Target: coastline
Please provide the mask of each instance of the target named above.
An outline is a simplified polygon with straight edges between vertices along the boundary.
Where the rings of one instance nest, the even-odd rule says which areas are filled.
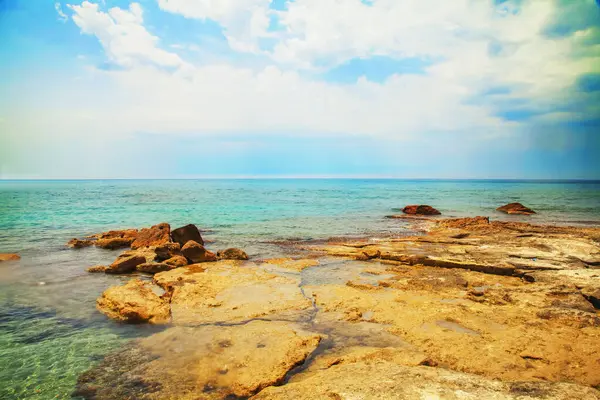
[[[283,258],[202,262],[155,274],[151,282],[132,280],[127,285],[107,290],[98,301],[99,309],[120,320],[144,314],[147,321],[165,325],[166,329],[115,352],[79,378],[77,393],[85,398],[198,398],[254,397],[258,399],[376,397],[377,393],[402,389],[404,398],[419,398],[429,392],[451,399],[459,389],[473,396],[508,398],[535,393],[538,398],[558,399],[600,398],[599,346],[600,332],[600,228],[531,225],[523,222],[501,222],[479,217],[458,219],[411,219],[420,223],[418,236],[369,239],[333,239],[324,243],[288,242],[282,244]]]

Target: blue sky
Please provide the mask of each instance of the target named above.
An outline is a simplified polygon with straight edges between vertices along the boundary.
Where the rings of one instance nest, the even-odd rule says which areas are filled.
[[[461,0],[442,2],[435,0],[273,0],[146,0],[50,1],[0,0],[0,178],[127,178],[225,176],[371,176],[418,178],[600,178],[600,7],[595,0]]]

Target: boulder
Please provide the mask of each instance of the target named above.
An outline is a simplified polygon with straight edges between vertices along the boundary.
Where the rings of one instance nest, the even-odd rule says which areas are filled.
[[[135,238],[138,233],[138,229],[125,229],[123,230],[113,230],[97,234],[91,235],[86,238],[90,239],[104,239],[127,238]]]
[[[154,250],[156,254],[156,258],[161,261],[169,259],[177,255],[181,255],[181,245],[178,243],[164,243],[164,244],[157,246]]]
[[[217,261],[216,255],[212,252],[204,248],[204,246],[192,240],[190,240],[182,247],[181,251],[184,256],[192,263],[196,263]]]
[[[154,324],[168,323],[170,317],[170,313],[168,301],[164,300],[152,291],[149,284],[138,279],[135,279],[122,286],[115,286],[107,289],[97,301],[97,309],[109,317],[123,322],[134,323],[148,322]]]
[[[97,266],[93,266],[86,269],[87,272],[94,273],[105,273],[108,268],[109,268],[108,266],[98,265]]]
[[[248,260],[248,256],[243,250],[236,248],[228,248],[230,249],[220,250],[217,252],[217,256],[219,259],[242,260]]]
[[[142,256],[136,255],[131,255],[133,256],[119,257],[104,271],[108,274],[116,274],[129,273],[135,271],[137,265],[142,264],[147,262],[146,258]]]
[[[413,215],[441,215],[441,212],[440,212],[436,209],[428,205],[409,205],[405,207],[404,207],[402,211],[406,214]]]
[[[536,212],[520,203],[510,203],[495,209],[498,211],[505,212],[503,213],[509,214],[524,215],[528,215],[535,214]]]
[[[17,254],[11,253],[0,253],[0,262],[5,261],[11,261],[20,260],[21,257]]]
[[[188,261],[187,260],[184,256],[180,255],[177,255],[163,262],[175,268],[176,268],[188,265]]]
[[[170,225],[167,223],[162,223],[149,228],[145,228],[140,230],[137,235],[136,239],[131,243],[131,248],[135,250],[140,248],[154,246],[159,246],[163,244],[171,242],[170,237]]]
[[[81,240],[76,238],[72,238],[67,244],[68,247],[77,249],[92,246],[94,243],[94,241],[85,239]]]
[[[187,225],[176,229],[171,232],[171,237],[174,242],[178,243],[183,247],[189,240],[194,241],[204,246],[204,242],[198,229],[195,225],[191,224]]]
[[[167,271],[177,267],[172,266],[172,265],[160,262],[152,262],[150,263],[145,263],[137,265],[136,268],[137,271],[146,273],[155,274],[159,272]]]
[[[106,249],[113,250],[121,248],[129,247],[135,239],[131,237],[126,238],[114,238],[98,239],[95,243],[96,247]]]

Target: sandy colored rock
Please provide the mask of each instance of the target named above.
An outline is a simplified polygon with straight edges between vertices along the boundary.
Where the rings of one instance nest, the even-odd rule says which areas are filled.
[[[526,207],[520,203],[510,203],[503,206],[497,208],[496,210],[499,211],[503,212],[507,214],[528,215],[535,214],[535,211],[527,207]]]
[[[138,233],[138,229],[125,229],[121,230],[113,230],[92,235],[91,235],[86,238],[90,239],[104,239],[127,238],[135,238]]]
[[[303,259],[281,258],[275,258],[263,260],[263,263],[274,265],[281,268],[294,270],[297,271],[301,271],[307,268],[319,265],[319,261],[315,259]]]
[[[87,272],[94,273],[105,273],[108,268],[109,270],[109,267],[108,266],[98,265],[97,266],[93,266],[86,269]]]
[[[441,215],[441,212],[440,212],[436,209],[428,205],[408,205],[402,209],[403,213],[411,215]]]
[[[107,289],[97,301],[97,309],[112,319],[130,323],[139,323],[146,322],[154,324],[160,324],[169,322],[169,302],[163,299],[153,292],[148,282],[144,282],[138,279],[134,279],[122,286],[115,286]]]
[[[168,271],[176,267],[172,265],[166,263],[156,262],[150,263],[145,263],[137,265],[136,268],[137,271],[145,273],[154,274],[161,272]]]
[[[5,261],[14,261],[19,260],[21,259],[20,255],[13,253],[0,253],[0,262]]]
[[[239,260],[248,260],[248,256],[243,250],[236,248],[229,248],[227,249],[218,251],[217,254],[218,259]]]
[[[154,281],[166,291],[172,293],[171,302],[172,319],[175,324],[232,322],[244,321],[254,318],[263,318],[285,314],[296,314],[309,311],[312,306],[311,301],[302,295],[298,280],[275,275],[253,265],[240,266],[241,261],[225,260],[212,263],[195,264],[154,275]]]
[[[141,340],[129,349],[119,351],[108,357],[98,366],[81,376],[78,382],[76,394],[89,398],[105,399],[196,400],[235,398],[246,398],[268,386],[282,383],[287,373],[306,359],[315,350],[321,339],[320,335],[304,331],[290,323],[253,321],[246,324],[231,326],[175,327]]]
[[[200,232],[196,226],[192,224],[187,225],[176,229],[171,232],[171,237],[174,242],[178,243],[182,247],[190,240],[202,245],[206,244],[201,236]]]
[[[304,380],[277,387],[268,387],[252,398],[258,400],[268,400],[283,399],[287,400],[356,399],[390,399],[416,400],[429,399],[459,400],[470,399],[511,400],[540,399],[555,400],[600,399],[600,392],[592,388],[565,383],[527,382],[502,382],[474,375],[451,371],[440,368],[424,367],[410,367],[398,365],[392,362],[358,362],[333,366]]]
[[[181,252],[186,258],[190,263],[195,263],[210,262],[217,261],[217,256],[212,252],[208,250],[202,245],[194,241],[190,240],[181,248]]]
[[[170,233],[170,225],[167,223],[160,223],[162,224],[155,225],[150,228],[145,228],[140,230],[137,234],[135,241],[132,242],[131,247],[133,250],[145,247],[158,246],[171,242]]]
[[[170,258],[164,261],[164,263],[169,265],[175,268],[180,267],[187,265],[188,265],[188,261],[187,260],[184,256],[180,255],[176,255],[176,256]]]
[[[133,242],[136,239],[132,237],[126,237],[122,238],[113,238],[99,239],[96,241],[94,243],[96,247],[112,250],[123,248],[130,247]]]
[[[88,239],[81,240],[76,238],[72,238],[67,244],[68,247],[78,249],[88,247],[94,245],[95,242],[92,240],[86,240]]]
[[[141,248],[134,250],[129,250],[125,251],[118,256],[116,260],[120,259],[135,256],[142,257],[149,263],[154,262],[158,260],[157,256],[153,247],[147,248]]]
[[[119,257],[107,268],[105,272],[109,274],[118,274],[129,273],[135,271],[137,265],[141,264],[146,263],[146,258],[142,256],[136,255],[131,256]]]
[[[156,255],[156,259],[160,261],[164,261],[169,259],[175,256],[181,256],[181,246],[177,243],[166,243],[153,248]]]

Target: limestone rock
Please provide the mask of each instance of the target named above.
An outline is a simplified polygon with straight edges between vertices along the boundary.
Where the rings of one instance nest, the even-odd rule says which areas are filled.
[[[281,258],[275,258],[271,259],[267,259],[262,261],[267,264],[274,265],[281,268],[294,270],[299,272],[307,268],[312,267],[319,265],[319,261],[315,259],[303,259]]]
[[[135,239],[132,237],[125,237],[123,238],[113,238],[99,239],[96,241],[94,243],[96,247],[112,250],[128,247],[132,244]]]
[[[204,248],[204,246],[192,240],[190,240],[182,247],[181,252],[191,263],[212,262],[217,260],[217,256],[212,252]]]
[[[205,244],[201,236],[200,232],[196,226],[192,224],[187,225],[176,229],[171,232],[171,237],[174,242],[179,243],[183,247],[189,240],[194,241],[202,245]]]
[[[185,257],[180,255],[176,255],[164,261],[164,263],[169,265],[174,268],[181,267],[189,264]]]
[[[124,322],[135,323],[148,322],[154,324],[168,323],[169,319],[169,305],[167,301],[161,298],[153,292],[148,283],[135,278],[122,286],[115,286],[107,289],[97,301],[97,309],[109,317]]]
[[[76,395],[99,399],[137,399],[144,400],[173,399],[182,400],[240,398],[247,398],[268,386],[282,383],[287,373],[305,360],[315,350],[321,339],[320,335],[302,330],[291,324],[280,322],[253,321],[246,324],[229,326],[175,327],[141,340],[128,349],[121,350],[108,357],[96,367],[81,376],[77,385]]]
[[[146,258],[138,255],[131,255],[133,256],[120,257],[115,260],[108,268],[105,272],[109,274],[118,274],[129,273],[135,271],[137,265],[141,264],[146,263]]]
[[[236,248],[229,248],[227,249],[218,251],[217,254],[218,259],[241,260],[248,260],[248,256],[243,250]]]
[[[128,238],[135,238],[138,233],[138,229],[125,229],[121,230],[113,230],[93,235],[86,237],[89,239],[105,239]]]
[[[600,285],[596,286],[592,287],[593,286],[583,288],[581,292],[586,299],[592,304],[594,308],[599,309],[600,309]]]
[[[155,247],[154,251],[156,255],[157,260],[162,261],[166,260],[178,255],[181,255],[181,247],[179,243],[165,243]]]
[[[21,257],[17,254],[13,253],[0,253],[0,262],[5,261],[13,261],[20,260]]]
[[[108,268],[109,270],[109,267],[108,266],[98,265],[97,266],[93,266],[86,269],[87,272],[94,273],[105,273]]]
[[[410,400],[433,399],[455,400],[470,399],[496,399],[511,400],[526,399],[567,400],[586,399],[595,400],[600,399],[600,392],[592,388],[568,383],[528,382],[503,382],[483,377],[437,368],[420,366],[414,367],[401,366],[391,362],[360,362],[336,365],[304,380],[277,387],[273,386],[267,388],[252,398],[258,400],[273,400],[278,399],[295,400],[348,399],[378,399],[393,398]]]
[[[72,238],[67,244],[68,247],[77,249],[82,248],[88,247],[94,245],[95,242],[91,240],[86,240],[88,239],[81,240],[76,238]]]
[[[131,248],[135,250],[140,248],[154,246],[159,246],[170,242],[170,225],[167,223],[162,223],[149,228],[145,228],[140,230],[137,234],[135,241],[131,244]]]
[[[145,263],[137,265],[136,268],[137,271],[147,273],[154,274],[165,271],[168,271],[176,267],[174,267],[174,266],[166,263],[160,262],[154,262],[150,263]]]
[[[495,209],[498,211],[500,211],[508,214],[527,215],[535,214],[535,211],[527,207],[526,207],[520,203],[510,203]]]
[[[440,212],[436,209],[428,205],[409,205],[405,207],[404,207],[402,211],[406,214],[413,215],[441,215],[441,212]]]

